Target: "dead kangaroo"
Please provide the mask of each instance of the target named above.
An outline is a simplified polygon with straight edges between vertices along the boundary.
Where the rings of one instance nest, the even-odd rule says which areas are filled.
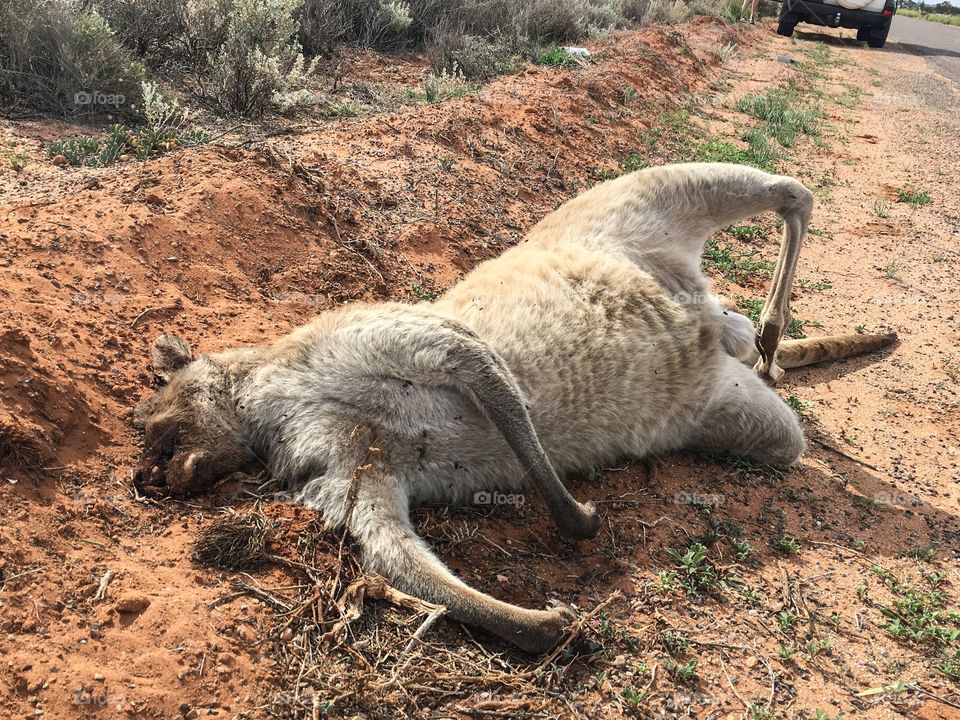
[[[362,549],[365,568],[384,575],[401,590],[447,606],[452,618],[486,629],[530,652],[545,652],[558,642],[573,613],[565,607],[533,611],[501,602],[464,584],[441,563],[411,527],[407,511],[418,503],[468,504],[479,491],[537,489],[562,535],[573,538],[593,537],[600,524],[596,504],[576,501],[558,478],[622,459],[689,448],[741,454],[782,467],[797,461],[805,445],[796,415],[767,384],[789,367],[879,349],[894,337],[857,335],[779,343],[790,318],[788,299],[814,198],[798,181],[745,167],[721,164],[684,164],[644,170],[598,185],[544,218],[520,245],[478,267],[434,304],[357,304],[328,312],[269,346],[193,357],[188,345],[173,335],[161,336],[153,349],[154,367],[168,382],[135,413],[145,430],[145,445],[135,482],[145,491],[179,496],[201,491],[226,474],[263,461],[274,476],[300,487],[298,500],[320,512],[330,528],[347,527]],[[719,228],[771,209],[784,219],[783,243],[757,335],[746,317],[724,309],[699,267],[704,242]],[[370,465],[352,484],[358,465]]]

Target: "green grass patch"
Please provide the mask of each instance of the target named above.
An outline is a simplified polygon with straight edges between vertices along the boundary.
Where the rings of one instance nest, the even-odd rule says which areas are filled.
[[[925,206],[932,203],[932,199],[930,195],[926,190],[906,187],[901,187],[896,190],[897,197],[900,202],[908,203],[915,208]]]
[[[899,8],[896,13],[904,16],[918,18],[929,21],[949,25],[960,26],[960,14],[929,13],[921,11],[904,8]]]
[[[704,271],[711,271],[719,274],[735,284],[744,285],[745,281],[755,276],[770,276],[775,264],[761,257],[759,249],[752,247],[741,249],[735,249],[727,244],[723,244],[715,237],[711,237],[705,244],[701,260],[701,266]]]
[[[765,300],[761,298],[749,298],[739,295],[734,295],[733,298],[738,307],[755,325],[759,325],[759,320]],[[805,322],[792,317],[790,323],[785,332],[785,336],[794,339],[801,339],[806,337],[803,328]]]
[[[576,59],[562,47],[554,47],[542,52],[536,56],[535,60],[537,64],[552,67],[570,67],[578,64]]]
[[[820,134],[817,122],[823,114],[819,107],[813,107],[801,109],[796,107],[797,99],[796,95],[786,90],[772,90],[765,93],[742,96],[736,103],[737,110],[764,122],[763,129],[767,135],[776,139],[782,147],[794,147],[799,133],[813,136]]]
[[[632,153],[622,158],[621,158],[618,164],[624,173],[628,173],[644,169],[650,167],[650,163],[646,161],[643,157],[636,153]]]
[[[726,140],[712,139],[694,146],[690,151],[687,159],[691,161],[708,162],[720,162],[749,165],[767,171],[773,171],[779,158],[776,152],[770,147],[765,136],[757,131],[749,131],[742,136],[748,147],[740,147]]]

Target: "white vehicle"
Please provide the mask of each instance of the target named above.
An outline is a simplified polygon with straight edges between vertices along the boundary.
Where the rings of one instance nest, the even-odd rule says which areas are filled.
[[[867,42],[870,47],[879,48],[883,47],[886,41],[892,19],[896,11],[896,0],[825,0],[821,1],[801,0],[783,0],[779,17],[778,34],[788,37],[792,35],[798,22],[803,22],[831,27],[857,28],[857,39],[862,42]]]

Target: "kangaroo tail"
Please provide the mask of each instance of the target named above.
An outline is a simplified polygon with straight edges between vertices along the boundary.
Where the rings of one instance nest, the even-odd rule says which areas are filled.
[[[840,359],[876,351],[894,344],[898,339],[896,333],[888,334],[853,334],[825,336],[783,341],[779,346],[777,357],[779,366],[786,369],[808,366],[820,362]],[[753,364],[759,357],[759,352],[755,350],[748,362]]]

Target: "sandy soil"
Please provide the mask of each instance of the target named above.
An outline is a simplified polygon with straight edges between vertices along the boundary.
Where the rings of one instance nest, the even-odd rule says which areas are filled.
[[[949,607],[958,608],[958,330],[955,301],[960,218],[959,89],[895,45],[872,53],[825,33],[790,43],[765,26],[748,31],[703,18],[687,25],[623,34],[592,45],[597,62],[571,71],[536,67],[440,105],[329,122],[261,143],[230,139],[151,161],[100,169],[56,168],[42,153],[43,143],[77,129],[53,122],[2,123],[0,138],[30,152],[23,172],[1,171],[0,338],[0,717],[272,717],[282,713],[276,694],[312,695],[283,648],[310,631],[297,622],[292,634],[266,601],[242,593],[218,603],[239,581],[293,598],[304,578],[277,567],[246,575],[198,569],[190,560],[189,542],[222,507],[250,505],[223,495],[180,503],[136,499],[128,482],[138,449],[129,410],[150,388],[148,345],[162,331],[177,330],[202,350],[268,341],[325,308],[356,299],[433,297],[480,261],[515,243],[527,227],[635,151],[655,161],[672,158],[661,115],[679,106],[692,110],[690,131],[733,135],[753,121],[732,109],[736,97],[798,78],[822,90],[829,129],[791,149],[782,169],[803,179],[821,198],[798,276],[830,288],[797,287],[793,307],[810,333],[897,330],[902,344],[888,353],[790,373],[780,391],[804,407],[810,448],[800,466],[784,475],[692,456],[671,456],[570,480],[575,494],[602,502],[604,532],[593,542],[563,543],[533,499],[518,511],[419,510],[420,530],[466,580],[505,599],[537,607],[555,598],[588,612],[610,599],[568,651],[545,666],[443,620],[430,631],[392,687],[383,686],[398,657],[374,653],[369,639],[412,634],[419,620],[372,604],[351,639],[355,647],[331,649],[318,691],[330,717],[741,717],[923,717],[960,717],[958,684],[937,670],[938,656],[881,628],[899,587],[879,567],[905,586],[925,582],[920,573],[940,572]],[[707,537],[712,560],[730,579],[727,588],[693,597],[655,582],[675,564],[665,548],[684,548],[693,537]],[[305,538],[315,538],[314,565],[333,570],[337,550],[301,507],[270,503],[274,552],[302,559]],[[415,84],[426,71],[423,62],[362,55],[351,66]],[[423,667],[433,652],[454,658],[463,676],[439,679]],[[732,522],[758,553],[738,563],[729,536]],[[831,57],[810,80],[808,46],[825,40]],[[921,208],[897,200],[900,187],[925,188],[934,202]],[[670,668],[694,659],[697,677],[684,683]],[[783,555],[772,546],[781,536],[797,539],[799,552]],[[320,717],[320,710],[287,702],[289,717]],[[737,43],[733,61],[724,66],[716,50]],[[530,673],[522,688],[502,675]],[[784,630],[778,618],[785,611],[799,618]],[[711,498],[711,509],[689,504],[693,496]],[[799,67],[775,61],[784,52],[800,60]],[[763,296],[763,286],[724,289]],[[96,591],[108,570],[112,575],[103,598]],[[761,250],[772,257],[774,232]],[[910,555],[932,547],[929,561]]]

